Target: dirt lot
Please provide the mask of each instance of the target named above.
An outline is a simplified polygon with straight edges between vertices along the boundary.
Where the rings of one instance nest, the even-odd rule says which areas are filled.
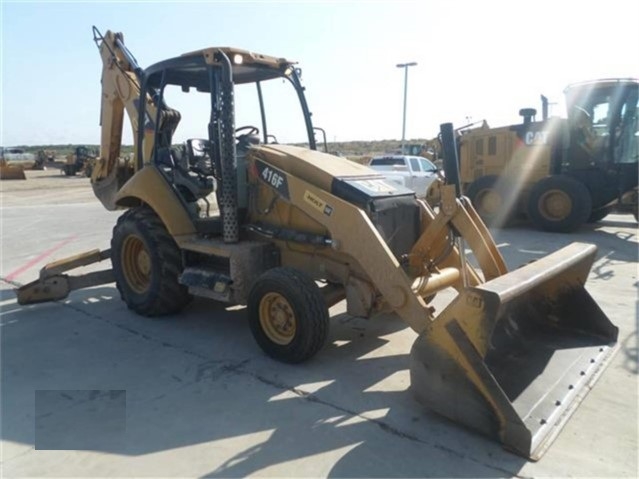
[[[524,226],[493,231],[497,245],[511,269],[577,241],[597,244],[599,252],[586,284],[589,292],[619,330],[620,351],[543,458],[535,464],[513,455],[495,443],[422,409],[409,390],[408,355],[416,333],[392,316],[381,315],[368,321],[347,316],[342,302],[331,309],[332,322],[328,345],[312,361],[292,367],[269,360],[251,338],[244,307],[229,307],[203,299],[194,301],[179,317],[156,319],[138,317],[126,308],[113,284],[77,291],[62,301],[24,307],[17,305],[12,288],[34,279],[45,263],[92,248],[109,248],[111,231],[120,212],[106,212],[94,198],[87,177],[68,177],[50,170],[27,172],[28,181],[1,182],[2,252],[0,302],[2,477],[45,476],[89,477],[112,476],[442,477],[636,477],[638,464],[638,364],[637,349],[638,229],[631,215],[612,215],[571,235],[541,233]],[[439,311],[451,295],[443,293],[434,300]]]
[[[54,166],[47,166],[45,170],[25,170],[26,180],[8,180],[0,182],[0,186],[2,206],[34,205],[40,202],[47,204],[58,204],[97,201],[94,196],[90,184],[90,179],[80,173],[75,176],[65,176],[61,169],[61,163]]]

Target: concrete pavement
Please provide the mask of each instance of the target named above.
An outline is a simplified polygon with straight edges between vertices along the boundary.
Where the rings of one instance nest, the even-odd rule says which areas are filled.
[[[310,362],[295,366],[280,364],[266,357],[251,338],[244,309],[197,299],[178,317],[151,320],[129,312],[112,284],[80,291],[60,302],[23,307],[16,305],[11,286],[29,282],[46,262],[96,247],[107,248],[118,213],[106,212],[86,189],[62,189],[54,202],[38,201],[38,192],[2,191],[2,264],[0,341],[1,363],[2,474],[6,477],[31,476],[196,476],[233,477],[255,476],[322,477],[501,477],[560,476],[637,477],[637,385],[637,335],[638,241],[636,224],[630,215],[613,215],[572,235],[540,233],[524,226],[494,231],[495,239],[511,268],[542,256],[572,241],[596,242],[600,249],[586,288],[620,330],[620,351],[543,458],[535,464],[504,451],[499,445],[422,409],[408,390],[408,355],[416,334],[391,316],[379,316],[368,321],[345,316],[343,302],[333,307],[329,344]],[[451,295],[438,295],[434,304],[440,308]],[[46,450],[57,442],[64,450]]]

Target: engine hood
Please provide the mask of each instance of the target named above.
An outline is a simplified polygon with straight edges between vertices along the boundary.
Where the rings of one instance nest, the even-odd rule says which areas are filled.
[[[387,181],[384,175],[368,167],[343,158],[304,148],[286,145],[261,145],[251,149],[251,155],[260,159],[283,171],[310,183],[326,191],[335,193],[345,188],[361,190],[371,197],[386,197],[410,195],[411,191],[399,185]]]

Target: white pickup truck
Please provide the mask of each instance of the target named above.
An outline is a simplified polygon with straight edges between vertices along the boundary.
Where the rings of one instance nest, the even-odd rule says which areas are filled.
[[[406,155],[384,155],[373,157],[369,162],[368,166],[376,170],[385,175],[388,180],[406,187],[414,191],[419,198],[425,198],[428,188],[438,177],[438,169],[431,161],[423,157]]]

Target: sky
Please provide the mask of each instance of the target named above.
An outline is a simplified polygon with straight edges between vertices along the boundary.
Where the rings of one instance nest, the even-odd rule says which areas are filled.
[[[408,69],[406,139],[435,137],[441,123],[451,122],[456,126],[485,118],[492,127],[520,122],[518,111],[525,106],[540,109],[540,93],[551,99],[551,113],[564,117],[563,90],[571,82],[614,77],[639,77],[639,0],[552,0],[520,1],[494,0],[314,2],[69,2],[19,2],[0,0],[0,71],[1,107],[0,146],[99,142],[101,60],[92,38],[91,26],[124,33],[125,42],[142,67],[206,46],[232,46],[298,61],[315,125],[325,128],[329,141],[401,139],[405,70],[396,67],[397,63],[418,62]],[[175,139],[201,137],[207,115],[204,97],[169,104],[181,111],[183,119]],[[278,101],[270,110],[284,141],[301,141],[285,131],[300,130],[301,116],[293,103]],[[126,127],[123,143],[131,144],[131,134]]]

